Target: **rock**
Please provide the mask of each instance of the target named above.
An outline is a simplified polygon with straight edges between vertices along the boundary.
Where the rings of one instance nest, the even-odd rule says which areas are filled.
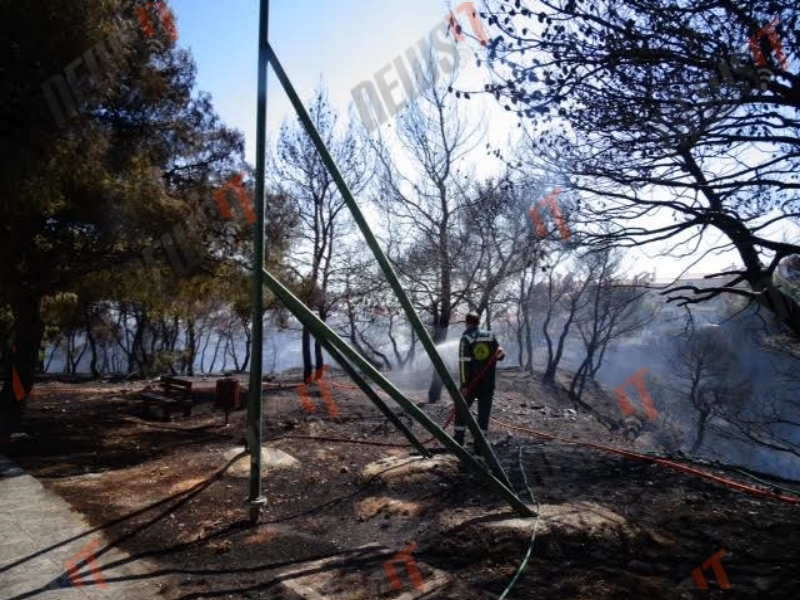
[[[349,472],[349,471],[348,467],[344,466],[343,465],[340,469],[340,473],[345,474]]]
[[[278,449],[262,446],[261,456],[262,466],[264,470],[271,470],[291,468],[297,468],[300,464],[298,460],[290,455]],[[227,474],[234,476],[249,476],[250,466],[250,455],[244,455],[229,468]],[[244,450],[243,446],[229,450],[222,456],[227,463]]]
[[[459,460],[450,455],[443,454],[427,459],[413,456],[399,455],[384,458],[365,466],[361,472],[361,480],[365,481],[376,478],[388,485],[415,486],[421,483],[434,484],[458,472]]]
[[[233,547],[233,543],[229,540],[225,540],[220,542],[209,545],[209,549],[213,551],[216,554],[223,554],[231,551]]]
[[[377,496],[366,498],[355,505],[356,514],[360,522],[374,517],[382,513],[386,515],[402,515],[406,516],[417,515],[422,511],[422,506],[418,503],[402,500],[388,496]]]

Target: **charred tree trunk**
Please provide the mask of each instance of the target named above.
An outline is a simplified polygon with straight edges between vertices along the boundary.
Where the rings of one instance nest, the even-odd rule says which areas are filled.
[[[527,354],[527,360],[524,367],[526,372],[533,374],[533,346],[532,337],[533,333],[530,320],[530,317],[527,310],[526,310],[523,317],[524,321],[525,339],[525,343]]]
[[[524,326],[519,319],[515,328],[515,333],[516,343],[518,355],[518,365],[522,370],[524,367],[525,353],[525,349],[523,335]]]
[[[204,365],[206,355],[213,331],[213,328],[209,326],[207,329],[207,334],[204,346],[200,354],[200,373],[206,373]]]
[[[222,337],[221,333],[218,333],[211,364],[210,363],[209,372],[213,373],[214,368],[218,355],[220,346],[222,341]]]
[[[187,374],[190,376],[194,376],[194,363],[196,358],[198,341],[197,338],[194,319],[187,319],[187,335],[186,360]]]
[[[439,316],[434,322],[433,339],[434,344],[438,344],[446,340],[449,328],[450,310],[443,310]],[[441,398],[441,392],[443,387],[443,383],[438,373],[434,370],[428,392],[428,399],[429,403],[437,403]]]
[[[86,322],[85,332],[87,341],[91,354],[90,365],[89,365],[91,376],[96,379],[99,375],[97,365],[98,360],[97,345],[93,332],[94,318],[94,314],[91,309],[87,309],[85,314]]]
[[[241,372],[235,345],[235,341],[233,333],[233,329],[231,328],[228,333],[227,337],[226,346],[230,346],[230,354],[234,364],[234,372]]]
[[[319,341],[315,340],[314,348],[315,356],[315,372],[320,373],[324,366],[324,361],[323,350],[321,345]],[[320,319],[324,322],[326,322],[328,317],[327,310],[322,306],[318,312]]]
[[[707,427],[709,418],[709,412],[701,412],[698,425],[698,430],[696,438],[689,451],[690,454],[694,455],[703,445],[707,431]]]
[[[301,344],[303,363],[303,381],[309,381],[312,375],[311,339],[310,331],[305,327],[303,327]]]
[[[252,330],[247,320],[243,320],[243,328],[245,336],[245,355],[242,364],[240,373],[241,372],[247,371],[249,364],[251,353],[252,334]],[[262,351],[262,349],[256,349],[256,351]],[[263,345],[263,339],[262,342]]]

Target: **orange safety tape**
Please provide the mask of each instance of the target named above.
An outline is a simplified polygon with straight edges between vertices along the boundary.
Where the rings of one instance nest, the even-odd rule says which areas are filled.
[[[530,429],[516,426],[491,418],[492,421],[507,429],[519,431],[552,440],[589,447],[604,451],[621,455],[630,458],[649,461],[713,481],[734,489],[748,493],[767,497],[795,504],[800,503],[800,499],[763,490],[712,474],[706,471],[669,460],[650,456],[634,452],[582,441],[570,440],[561,437]]]

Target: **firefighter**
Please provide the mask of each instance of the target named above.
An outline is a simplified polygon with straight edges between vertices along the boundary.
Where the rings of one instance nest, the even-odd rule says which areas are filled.
[[[476,312],[469,312],[465,319],[466,329],[459,344],[459,364],[461,393],[470,408],[476,399],[478,400],[478,424],[485,437],[488,432],[488,427],[494,392],[496,361],[505,359],[505,354],[492,331],[479,329],[480,317]],[[456,411],[454,440],[463,446],[464,442],[466,424],[460,414]],[[475,454],[480,455],[481,449],[475,439]]]

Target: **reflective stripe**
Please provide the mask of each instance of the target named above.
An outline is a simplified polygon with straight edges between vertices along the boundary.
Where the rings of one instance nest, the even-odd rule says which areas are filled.
[[[467,378],[468,365],[464,364],[468,361],[462,359],[466,358],[468,359],[467,351],[468,343],[462,338],[459,345],[459,355],[460,385],[462,386],[466,385],[468,376]]]
[[[463,362],[469,362],[473,359],[470,357],[463,357],[459,359],[459,360]]]

